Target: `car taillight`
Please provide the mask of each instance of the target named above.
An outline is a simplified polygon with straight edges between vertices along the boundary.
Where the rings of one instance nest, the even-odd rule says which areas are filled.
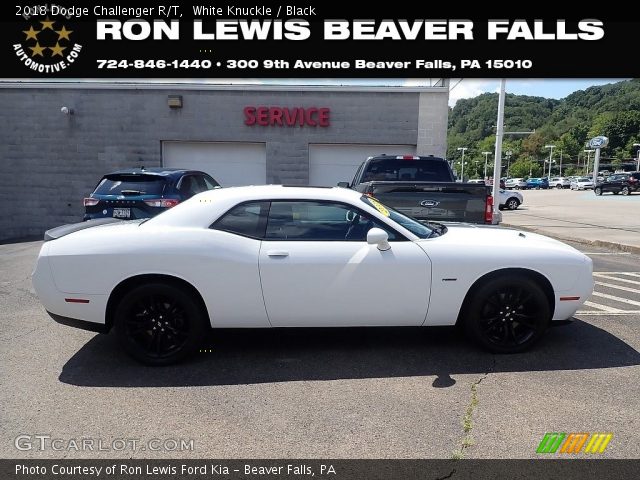
[[[157,199],[155,200],[144,200],[144,203],[149,206],[153,207],[162,208],[170,208],[176,206],[179,202],[179,200],[173,199]]]
[[[493,196],[487,196],[485,208],[485,223],[488,224],[492,224],[493,222],[493,204],[494,206]]]
[[[88,197],[83,199],[83,205],[86,207],[90,206],[94,206],[98,204],[99,203],[99,199]]]

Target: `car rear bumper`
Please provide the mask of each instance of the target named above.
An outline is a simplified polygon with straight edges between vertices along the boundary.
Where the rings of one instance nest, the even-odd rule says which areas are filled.
[[[81,320],[63,316],[47,311],[50,317],[55,321],[60,324],[93,332],[100,333],[108,333],[109,329],[107,325],[98,323]]]

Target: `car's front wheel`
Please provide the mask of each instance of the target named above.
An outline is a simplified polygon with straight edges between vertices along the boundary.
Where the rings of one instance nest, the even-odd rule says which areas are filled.
[[[168,284],[155,283],[135,287],[123,297],[115,311],[114,325],[118,339],[125,351],[137,360],[145,364],[157,366],[171,364],[181,360],[194,351],[207,331],[203,313],[191,294],[185,288]]]
[[[602,189],[600,187],[596,187],[594,190],[595,195],[602,195]]]
[[[625,186],[621,189],[621,194],[625,196],[630,194],[630,191],[629,187]]]
[[[549,302],[542,288],[534,281],[525,277],[505,277],[493,278],[478,289],[465,307],[464,326],[467,334],[482,346],[495,353],[514,353],[524,351],[537,342],[546,330],[551,319],[551,312]]]

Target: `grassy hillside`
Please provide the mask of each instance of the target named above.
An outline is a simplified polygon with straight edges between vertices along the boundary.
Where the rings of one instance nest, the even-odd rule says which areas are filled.
[[[544,161],[549,159],[550,149],[544,145],[554,145],[552,163],[552,174],[558,174],[562,158],[562,173],[568,175],[586,171],[585,141],[597,135],[604,135],[610,138],[609,147],[603,151],[603,165],[612,169],[621,168],[631,169],[636,152],[635,143],[640,143],[640,80],[636,79],[617,83],[592,87],[583,91],[577,91],[561,100],[519,95],[507,94],[505,102],[505,132],[536,131],[528,135],[506,135],[503,144],[503,161],[509,164],[510,176],[541,175]],[[498,98],[498,94],[489,93],[470,99],[459,100],[449,115],[448,146],[448,158],[454,161],[459,171],[460,152],[457,147],[468,147],[465,157],[465,177],[482,177],[484,167],[484,151],[492,152],[488,160],[492,163],[495,141],[495,128]]]

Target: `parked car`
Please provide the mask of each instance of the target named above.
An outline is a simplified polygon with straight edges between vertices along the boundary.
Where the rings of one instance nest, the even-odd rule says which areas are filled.
[[[529,189],[548,189],[549,187],[548,179],[546,178],[529,178],[526,183],[526,188]]]
[[[500,196],[499,201],[499,208],[502,209],[516,210],[523,202],[523,195],[519,192],[508,190],[500,190],[499,193]]]
[[[511,178],[506,180],[505,184],[505,188],[508,189],[513,189],[517,190],[526,188],[527,184],[525,180],[522,178]]]
[[[612,192],[615,196],[619,193],[623,195],[628,195],[636,191],[640,188],[640,172],[631,172],[627,173],[615,174],[607,177],[605,181],[599,182],[595,185],[594,192],[597,195],[601,195],[606,192]]]
[[[84,198],[85,213],[83,220],[88,220],[109,217],[124,219],[136,219],[152,217],[174,206],[200,192],[220,187],[217,181],[204,172],[184,169],[156,168],[146,168],[142,167],[122,170],[104,175],[89,197]]]
[[[581,190],[592,189],[593,187],[593,182],[591,178],[585,177],[578,177],[571,182],[570,186],[571,190]]]
[[[566,177],[554,177],[549,180],[549,188],[563,189],[564,188],[570,188],[570,179]]]
[[[569,320],[593,292],[592,261],[579,251],[556,240],[533,233],[471,225],[423,224],[362,193],[343,188],[304,188],[271,185],[217,189],[203,193],[147,221],[128,221],[86,228],[87,222],[79,224],[80,231],[48,232],[51,239],[42,245],[33,276],[34,289],[46,309],[57,322],[104,333],[113,328],[124,350],[141,362],[156,365],[172,363],[195,351],[210,328],[331,327],[461,325],[471,337],[488,350],[502,353],[521,352],[536,343],[553,322]]]

